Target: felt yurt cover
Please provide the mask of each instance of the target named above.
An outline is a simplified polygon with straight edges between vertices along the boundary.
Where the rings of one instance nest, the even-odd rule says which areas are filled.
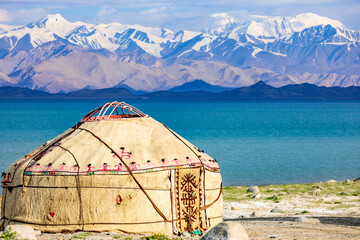
[[[35,228],[46,232],[83,231],[113,231],[137,233],[151,233],[176,234],[184,232],[202,232],[222,221],[222,182],[219,167],[216,161],[163,124],[157,121],[126,103],[112,102],[98,108],[87,114],[78,124],[11,164],[2,175],[2,183],[3,191],[1,215],[1,227],[11,224],[30,224]]]

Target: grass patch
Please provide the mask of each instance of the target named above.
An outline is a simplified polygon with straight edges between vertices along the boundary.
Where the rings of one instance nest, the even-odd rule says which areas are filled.
[[[334,209],[346,209],[358,207],[357,205],[353,204],[339,204],[341,205],[337,205],[332,208]]]
[[[273,202],[275,203],[279,203],[280,201],[277,195],[273,195],[272,197],[268,197],[264,199],[269,200],[275,201]]]
[[[247,187],[224,187],[223,190],[223,197],[224,201],[235,201],[248,200],[252,195],[247,193]]]
[[[309,213],[309,211],[305,210],[300,213],[303,214]]]
[[[153,235],[141,238],[141,240],[172,240],[166,236],[162,234],[155,234]],[[178,238],[179,240],[182,238]]]
[[[4,231],[0,236],[0,238],[3,238],[5,240],[15,240],[17,236],[17,233],[13,231],[12,230],[10,226],[8,230],[5,234]]]
[[[281,199],[289,199],[298,197],[300,195],[312,195],[317,186],[321,187],[321,196],[360,196],[360,180],[349,184],[345,181],[330,183],[325,183],[321,182],[317,183],[292,184],[280,185],[274,185],[260,186],[258,187],[262,195],[259,199],[265,199],[274,201],[280,201],[271,197],[274,195],[281,196]],[[249,187],[245,186],[239,187],[223,187],[223,200],[229,202],[234,201],[232,202],[247,200],[251,200],[253,195],[246,192]]]
[[[92,234],[88,232],[84,232],[76,235],[73,235],[72,238],[79,239],[84,239]]]
[[[116,239],[118,239],[123,238],[121,236],[117,235],[113,237]],[[132,240],[134,239],[130,237],[126,237],[125,240]]]

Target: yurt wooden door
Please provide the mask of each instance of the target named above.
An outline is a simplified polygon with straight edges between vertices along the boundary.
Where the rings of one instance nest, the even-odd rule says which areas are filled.
[[[175,172],[175,202],[176,220],[177,218],[176,224],[177,230],[181,233],[186,231],[191,232],[204,229],[203,223],[207,222],[203,218],[205,217],[199,209],[204,206],[203,193],[204,189],[203,178],[203,173],[202,168],[198,168],[178,169]]]

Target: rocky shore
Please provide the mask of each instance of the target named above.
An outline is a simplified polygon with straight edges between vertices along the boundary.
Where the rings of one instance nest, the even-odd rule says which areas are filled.
[[[224,202],[224,209],[223,218],[226,223],[239,222],[246,230],[250,239],[258,240],[267,239],[291,240],[296,239],[315,239],[319,240],[326,239],[360,239],[360,179],[337,182],[334,180],[324,182],[300,184],[236,187],[225,187],[223,192]],[[157,239],[200,239],[202,236],[195,236],[185,235],[178,237],[168,237],[159,235],[139,234],[97,233],[78,232],[65,234],[61,233],[55,234],[35,232],[34,233],[34,239],[46,240],[61,239],[142,239],[146,240]]]
[[[245,187],[226,187],[224,190],[224,221],[239,221],[246,229],[251,239],[261,240],[264,239],[300,239],[315,239],[319,240],[326,239],[360,239],[360,179],[354,180],[339,181],[331,180],[324,182],[300,184],[277,185]]]

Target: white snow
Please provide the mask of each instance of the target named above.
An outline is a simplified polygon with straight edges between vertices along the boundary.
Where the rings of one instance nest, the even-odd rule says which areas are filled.
[[[273,17],[257,15],[249,15],[242,12],[233,12],[229,13],[222,13],[214,14],[197,18],[188,18],[178,19],[174,21],[169,21],[162,26],[173,30],[186,29],[192,31],[205,32],[211,34],[222,34],[224,33],[231,34],[231,39],[241,33],[246,33],[257,37],[261,36],[270,37],[277,37],[286,36],[309,27],[323,24],[324,25],[331,24],[333,27],[346,28],[341,22],[312,13],[305,13],[294,16],[280,17]]]
[[[177,56],[180,57],[185,54],[192,51],[192,49],[188,49],[190,50],[187,50],[183,52],[179,55]]]
[[[202,34],[201,32],[195,32],[183,30],[176,33],[178,34],[175,38],[175,35],[173,40],[177,42],[185,42],[198,36]]]
[[[156,57],[159,57],[160,59],[161,55],[160,52],[164,49],[160,47],[159,44],[156,44],[148,43],[135,39],[133,39],[139,47],[140,47],[145,51],[150,54]]]
[[[205,52],[207,52],[209,49],[209,45],[212,41],[213,40],[209,37],[206,37],[204,38],[200,41],[195,44],[192,48],[193,49],[197,51],[200,51],[202,47],[206,46]]]
[[[272,17],[256,15],[249,15],[237,12],[230,13],[219,13],[199,18],[185,19],[177,19],[176,24],[180,27],[183,23],[187,23],[182,30],[175,33],[169,29],[154,27],[147,27],[139,25],[126,25],[114,22],[109,24],[99,24],[95,25],[82,22],[70,22],[63,18],[60,14],[48,15],[44,17],[35,23],[20,27],[0,25],[0,39],[3,37],[16,37],[9,41],[12,48],[16,47],[17,41],[28,34],[30,37],[30,43],[34,48],[47,42],[54,41],[58,37],[66,39],[72,43],[79,46],[97,49],[104,48],[114,52],[117,48],[126,49],[132,41],[140,48],[151,55],[162,58],[161,53],[165,45],[168,48],[176,47],[177,44],[194,39],[195,43],[192,49],[198,51],[208,52],[212,54],[211,50],[212,43],[220,37],[224,39],[233,39],[237,42],[233,49],[224,49],[223,56],[240,46],[245,45],[240,40],[240,35],[245,34],[246,42],[256,44],[256,42],[269,43],[281,38],[289,39],[292,34],[312,26],[329,24],[337,29],[337,36],[332,42],[327,44],[339,45],[344,44],[348,41],[358,42],[360,38],[360,32],[347,29],[341,22],[324,17],[311,13],[305,13],[290,17]],[[257,53],[264,50],[256,47],[252,54],[255,58]],[[286,56],[277,52],[269,52],[272,54]],[[249,35],[255,36],[255,42]],[[188,29],[197,31],[184,30]]]
[[[263,50],[257,47],[254,47],[254,51],[250,54],[255,58],[257,58],[256,55]]]

